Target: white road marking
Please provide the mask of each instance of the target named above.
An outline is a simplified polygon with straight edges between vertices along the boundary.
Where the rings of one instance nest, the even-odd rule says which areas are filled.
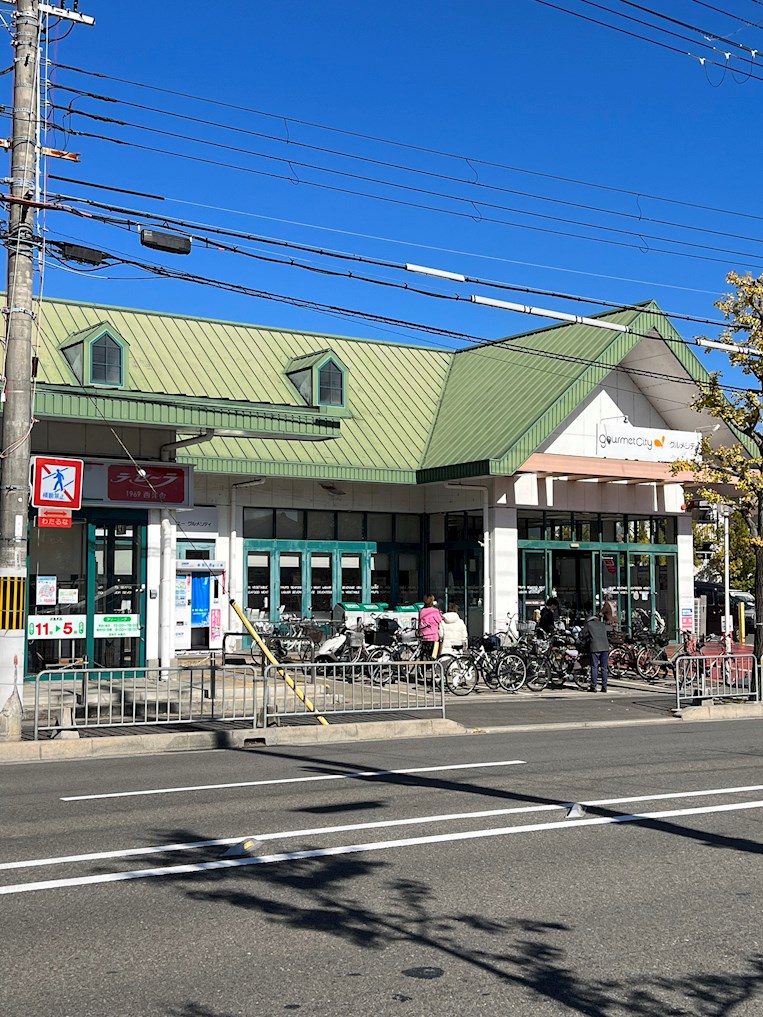
[[[190,786],[185,786],[62,797],[61,801],[80,801],[154,795],[233,788],[338,780],[377,778],[393,775],[400,775],[482,768],[522,765],[527,761],[515,759],[513,760],[457,764],[388,770],[374,770],[284,778]]]
[[[635,822],[644,822],[686,816],[763,808],[763,800],[752,802],[730,803],[710,806],[585,819],[562,820],[555,822],[487,829],[403,839],[336,846],[327,848],[252,857],[226,859],[145,869],[0,886],[0,895],[5,895],[36,891],[169,876],[191,874],[249,866],[377,851],[428,844],[445,843],[567,828],[613,825]]]
[[[0,870],[42,867],[71,863],[196,850],[209,847],[222,847],[238,843],[252,836],[261,841],[401,826],[486,818],[514,814],[538,813],[570,808],[571,802],[558,803],[415,817],[350,824],[251,834],[192,842],[180,842],[153,846],[32,859],[0,863]],[[581,801],[584,807],[599,807],[640,802],[747,793],[763,791],[763,785],[744,786]]]

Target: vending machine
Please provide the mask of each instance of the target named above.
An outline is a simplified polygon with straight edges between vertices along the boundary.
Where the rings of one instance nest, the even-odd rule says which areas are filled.
[[[223,633],[222,629],[224,562],[208,560],[182,559],[176,562],[175,629],[175,651],[218,649],[223,645]]]

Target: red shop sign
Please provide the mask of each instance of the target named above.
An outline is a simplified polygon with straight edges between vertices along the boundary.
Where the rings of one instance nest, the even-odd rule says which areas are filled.
[[[181,468],[160,465],[154,466],[137,467],[130,465],[108,465],[107,484],[108,500],[116,502],[181,504],[186,500],[186,471]]]

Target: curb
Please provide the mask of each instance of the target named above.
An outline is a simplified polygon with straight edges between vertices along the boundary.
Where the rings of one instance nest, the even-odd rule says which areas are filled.
[[[468,733],[458,722],[439,719],[386,721],[347,724],[328,727],[280,727],[165,733],[70,739],[50,739],[34,742],[0,743],[0,764],[40,761],[81,760],[221,749],[242,749],[260,746],[316,744],[458,735]]]

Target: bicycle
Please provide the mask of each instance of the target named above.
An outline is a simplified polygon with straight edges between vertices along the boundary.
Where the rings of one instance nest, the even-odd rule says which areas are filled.
[[[704,644],[704,637],[696,638],[693,633],[685,633],[682,638],[682,646],[671,655],[667,652],[667,640],[661,645],[656,643],[643,646],[637,656],[636,665],[639,676],[649,682],[653,682],[661,678],[666,679],[671,671],[675,680],[676,669],[675,665],[677,660],[682,657],[693,657],[702,656],[702,648]]]
[[[510,651],[498,649],[495,644],[497,637],[484,637],[476,647],[471,647],[460,654],[448,655],[439,658],[444,667],[444,675],[447,689],[455,695],[468,695],[481,680],[491,692],[503,687],[506,691],[516,691],[525,681],[525,667],[523,659],[517,654]]]

